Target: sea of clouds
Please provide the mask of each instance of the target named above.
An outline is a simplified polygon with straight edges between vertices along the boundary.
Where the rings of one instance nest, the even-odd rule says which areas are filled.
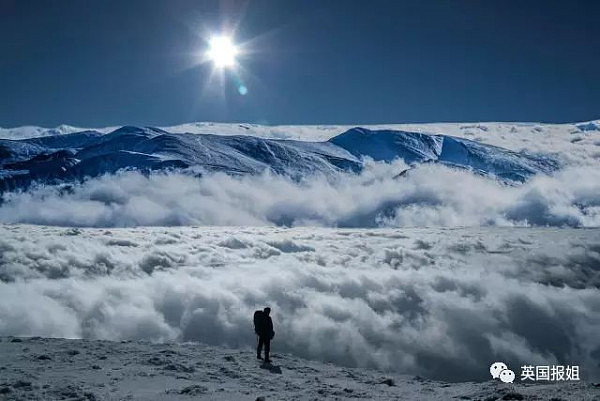
[[[466,171],[453,169],[438,165],[422,165],[399,177],[406,167],[401,160],[393,163],[370,163],[361,174],[343,173],[330,177],[314,176],[298,181],[272,174],[236,177],[221,173],[207,174],[201,178],[182,173],[156,173],[148,176],[132,171],[90,179],[71,186],[40,186],[24,192],[5,193],[0,208],[0,222],[68,226],[116,227],[147,226],[210,225],[368,227],[442,226],[447,227],[472,226],[529,226],[600,227],[600,170],[595,166],[568,167],[552,176],[537,176],[520,186],[512,186]]]
[[[273,351],[349,366],[369,367],[445,380],[489,380],[489,364],[500,359],[518,371],[523,364],[580,365],[583,378],[600,379],[600,273],[600,231],[596,229],[514,228],[353,229],[254,227],[159,227],[83,229],[0,224],[0,336],[13,335],[121,340],[192,341],[243,348],[255,346],[251,313],[267,305],[272,307],[276,334]],[[122,178],[136,180],[136,175]]]
[[[13,335],[121,340],[190,341],[248,349],[256,345],[252,325],[252,311],[271,305],[276,334],[272,350],[346,366],[369,367],[445,380],[489,380],[489,364],[501,360],[518,373],[522,365],[580,365],[583,379],[600,380],[600,205],[599,132],[559,126],[517,125],[507,127],[480,125],[455,127],[454,135],[478,138],[499,146],[556,154],[564,168],[552,176],[538,176],[514,187],[469,172],[425,164],[399,175],[407,166],[402,163],[369,163],[362,173],[292,180],[276,175],[234,177],[217,173],[200,177],[177,173],[140,174],[132,171],[85,180],[82,184],[38,187],[1,196],[0,223],[0,336]]]

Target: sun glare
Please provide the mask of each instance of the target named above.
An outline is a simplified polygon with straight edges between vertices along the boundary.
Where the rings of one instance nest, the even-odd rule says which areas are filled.
[[[231,67],[235,65],[238,50],[232,41],[230,37],[224,36],[215,36],[210,39],[207,55],[213,62],[219,68]]]

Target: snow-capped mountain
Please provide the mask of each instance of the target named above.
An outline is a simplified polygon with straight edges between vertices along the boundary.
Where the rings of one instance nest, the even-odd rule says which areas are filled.
[[[25,139],[61,135],[66,135],[87,130],[89,129],[63,124],[53,128],[47,128],[35,126],[25,126],[10,128],[0,128],[0,138],[15,139]],[[106,128],[95,129],[93,130],[104,133],[108,133],[118,127],[104,127]]]
[[[346,125],[266,125],[247,123],[238,123],[195,122],[169,126],[162,126],[157,128],[173,133],[213,134],[220,135],[249,135],[272,139],[292,139],[310,141],[325,141],[339,134],[359,125],[372,130],[398,130],[423,133],[443,134],[474,139],[482,142],[512,149],[516,143],[531,142],[534,137],[537,143],[544,144],[544,139],[550,139],[554,142],[563,138],[569,140],[571,135],[600,134],[600,119],[591,121],[557,124],[553,124],[529,122],[470,122],[454,123],[380,124],[366,125],[362,124]],[[89,130],[105,133],[113,132],[119,126],[113,126],[98,128],[81,128],[64,124],[54,128],[48,128],[33,126],[25,126],[10,128],[0,128],[0,139],[24,139],[73,133]]]
[[[522,182],[530,176],[540,173],[550,173],[558,168],[558,164],[553,158],[546,156],[534,156],[523,152],[518,153],[490,145],[486,145],[470,140],[444,135],[431,135],[405,131],[383,130],[372,131],[362,128],[355,128],[333,138],[329,141],[345,149],[357,157],[368,156],[377,161],[391,161],[398,158],[402,159],[407,163],[436,162],[452,166],[469,169],[484,174],[492,174],[505,180]]]
[[[25,186],[34,180],[61,181],[111,173],[124,169],[147,171],[169,169],[183,169],[194,168],[195,172],[217,171],[232,174],[258,174],[267,171],[294,178],[300,178],[312,174],[329,174],[342,171],[358,172],[363,168],[365,158],[388,162],[401,158],[408,164],[432,162],[472,170],[483,175],[492,175],[509,182],[522,182],[532,175],[550,173],[558,168],[558,162],[551,156],[516,152],[466,139],[443,135],[435,135],[396,130],[371,130],[364,128],[352,128],[326,141],[304,141],[266,138],[247,135],[225,135],[182,133],[172,133],[160,128],[125,126],[106,134],[94,130],[24,139],[0,139],[0,159],[2,188],[7,189]]]

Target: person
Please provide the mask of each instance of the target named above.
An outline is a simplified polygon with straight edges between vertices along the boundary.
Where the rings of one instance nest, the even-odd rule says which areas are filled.
[[[263,311],[255,311],[254,320],[255,331],[258,337],[257,355],[257,359],[263,359],[261,355],[263,344],[265,350],[264,355],[265,355],[264,359],[265,363],[270,363],[270,343],[274,336],[273,324],[270,315],[271,310],[269,307],[265,307]]]

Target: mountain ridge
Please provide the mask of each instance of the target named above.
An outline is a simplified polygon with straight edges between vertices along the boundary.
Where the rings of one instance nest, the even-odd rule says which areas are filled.
[[[514,151],[462,138],[439,134],[428,134],[398,130],[374,130],[358,127],[352,128],[326,141],[303,141],[284,139],[272,139],[249,135],[230,135],[174,133],[155,127],[124,126],[105,134],[99,131],[87,130],[74,133],[16,140],[0,139],[0,186],[5,190],[26,187],[32,182],[41,180],[54,183],[114,173],[122,169],[132,169],[146,172],[160,170],[198,168],[206,172],[224,172],[228,174],[260,174],[267,171],[297,179],[317,174],[326,175],[342,172],[361,172],[367,158],[383,163],[402,158],[409,166],[424,163],[437,163],[456,168],[466,169],[511,183],[519,183],[536,174],[550,174],[559,168],[558,162],[550,155],[537,155]]]

